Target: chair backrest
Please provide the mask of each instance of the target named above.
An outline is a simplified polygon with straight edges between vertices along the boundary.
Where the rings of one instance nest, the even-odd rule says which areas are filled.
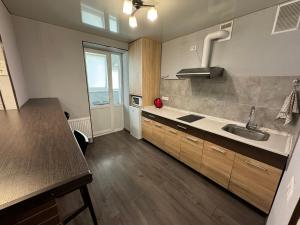
[[[67,120],[69,120],[70,116],[70,114],[68,112],[64,111],[65,117],[66,115]]]
[[[83,133],[77,130],[73,130],[75,131],[73,132],[76,139],[81,149],[81,150],[83,153],[85,155],[88,144],[89,144],[88,139]]]

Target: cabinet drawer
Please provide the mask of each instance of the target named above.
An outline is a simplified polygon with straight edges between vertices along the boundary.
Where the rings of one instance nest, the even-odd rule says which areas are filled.
[[[143,138],[151,142],[152,134],[152,120],[148,119],[144,117],[142,119],[142,134]]]
[[[229,181],[233,165],[233,161],[235,156],[234,152],[214,144],[206,141],[205,140],[204,145],[202,160],[202,164],[201,167],[200,172],[225,188],[228,188]]]
[[[164,146],[164,150],[174,157],[179,158],[180,148],[180,142],[181,132],[172,128],[168,127],[165,127],[165,133]]]
[[[230,191],[231,191],[247,201],[251,203],[258,208],[267,213],[269,212],[277,187],[279,183],[282,172],[282,170],[278,169],[266,164],[247,157],[239,154],[236,154],[230,182],[229,187]]]
[[[182,134],[181,137],[180,160],[192,168],[198,171],[200,171],[201,159],[202,161],[203,145],[204,141],[203,140],[196,137],[185,134]]]
[[[164,125],[154,121],[152,121],[152,137],[151,139],[153,144],[162,149],[164,149],[164,145],[165,131],[165,127]]]

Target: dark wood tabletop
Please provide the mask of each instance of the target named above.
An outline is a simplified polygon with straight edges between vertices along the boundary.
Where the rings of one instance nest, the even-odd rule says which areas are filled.
[[[19,111],[13,110],[5,112],[0,110],[0,210],[2,210],[39,195],[46,192],[57,189],[62,186],[68,184],[72,184],[77,180],[92,176],[84,157],[72,133],[58,100],[54,98],[48,98],[46,99],[30,99]]]

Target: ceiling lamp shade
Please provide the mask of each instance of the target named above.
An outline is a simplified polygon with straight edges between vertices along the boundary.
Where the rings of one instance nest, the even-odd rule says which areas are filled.
[[[156,20],[158,16],[156,8],[152,7],[148,10],[147,17],[150,21],[155,21]]]
[[[135,16],[136,12],[140,10],[139,9],[143,8],[147,8],[149,9],[147,15],[148,20],[153,21],[154,21],[157,19],[158,15],[157,10],[153,4],[144,4],[143,0],[124,0],[123,5],[123,13],[129,15],[130,15],[129,22],[130,27],[135,28],[137,27],[137,20]]]
[[[133,11],[133,5],[131,0],[124,0],[123,7],[123,13],[128,14],[126,15],[131,15]]]
[[[129,23],[130,27],[135,28],[137,27],[137,20],[135,16],[134,15],[130,16],[129,21]]]

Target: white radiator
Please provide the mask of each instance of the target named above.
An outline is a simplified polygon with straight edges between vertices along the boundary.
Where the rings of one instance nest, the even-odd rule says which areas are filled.
[[[83,133],[91,140],[92,138],[91,124],[90,119],[89,117],[86,117],[82,118],[72,119],[68,120],[70,126],[72,130],[78,130]]]

